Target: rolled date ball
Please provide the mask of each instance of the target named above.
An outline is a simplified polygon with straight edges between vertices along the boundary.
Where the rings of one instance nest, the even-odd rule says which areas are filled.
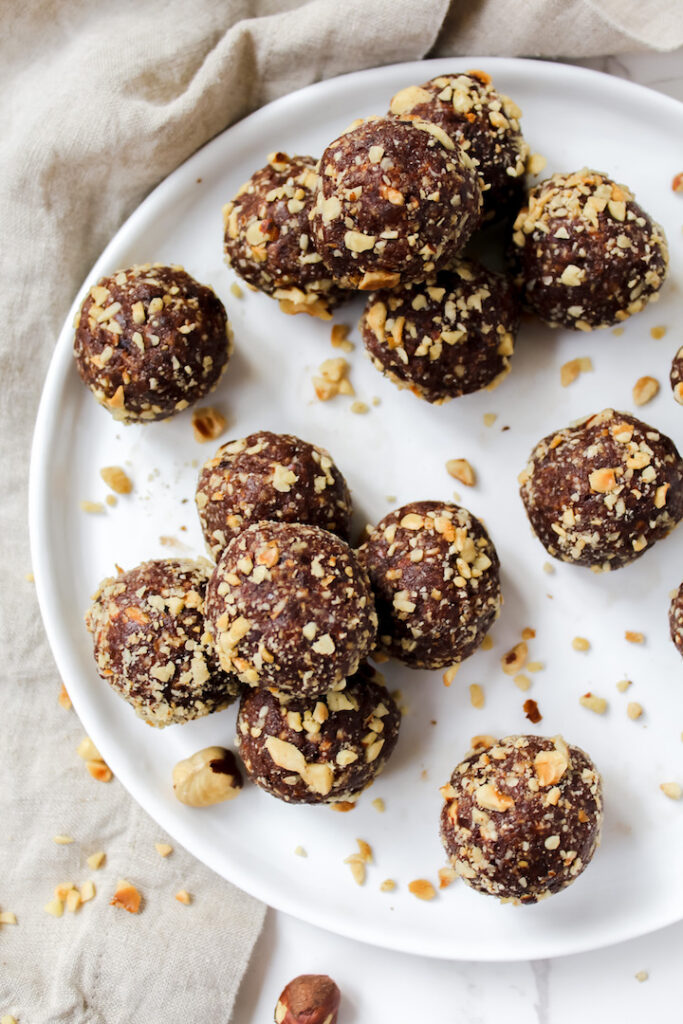
[[[441,790],[445,803],[441,815],[441,838],[455,873],[474,889],[514,903],[535,903],[569,886],[588,865],[599,841],[602,819],[601,778],[592,761],[580,748],[567,745],[561,737],[548,738],[523,735],[506,737],[487,748],[471,751],[453,772],[450,781]]]
[[[317,179],[316,163],[311,157],[293,156],[278,152],[270,155],[266,166],[256,172],[241,188],[233,200],[224,207],[224,248],[226,260],[236,273],[254,287],[278,300],[284,312],[291,313],[303,312],[326,319],[331,317],[331,311],[346,295],[335,283],[329,271],[315,250],[310,234],[309,220]]]
[[[396,744],[400,722],[400,713],[378,674],[364,665],[358,674],[347,680],[345,690],[327,692],[315,698],[294,696],[267,689],[247,690],[240,706],[237,724],[237,743],[248,774],[257,785],[278,798],[291,803],[320,803],[353,802],[383,769]]]
[[[104,277],[90,289],[76,318],[74,353],[79,373],[96,398],[118,420],[129,422],[157,420],[168,418],[205,396],[217,383],[227,363],[232,347],[232,333],[223,304],[210,287],[199,284],[182,267],[145,264],[120,271],[111,277]]]
[[[683,656],[683,582],[676,592],[671,601],[669,612],[669,621],[671,637],[680,654]]]
[[[363,341],[373,364],[400,388],[407,388],[420,398],[436,404],[488,387],[494,388],[509,371],[519,321],[516,297],[507,279],[476,263],[456,260],[446,269],[430,274],[424,283],[412,283],[391,291],[376,292],[368,301],[360,325]]]
[[[207,590],[206,617],[224,670],[235,672],[241,681],[252,686],[275,687],[286,692],[310,697],[343,686],[373,648],[378,623],[368,576],[345,541],[316,526],[279,522],[263,522],[250,526],[227,544],[212,576]]]
[[[222,709],[234,701],[241,687],[235,676],[222,670],[205,631],[204,618],[204,598],[211,567],[208,562],[183,559],[147,561],[133,569],[101,582],[86,617],[86,625],[92,636],[98,672],[134,709],[140,718],[157,727],[188,721]]]
[[[489,75],[482,71],[471,71],[464,74],[442,75],[420,86],[408,86],[393,97],[390,108],[392,114],[416,116],[440,126],[470,157],[480,176],[483,193],[483,220],[492,220],[517,214],[524,197],[526,164],[529,154],[529,148],[522,135],[519,122],[521,110],[510,98],[496,91]]]
[[[536,445],[525,468],[519,476],[520,493],[533,529],[548,552],[561,560],[601,571],[619,568],[632,562],[675,527],[683,515],[683,462],[672,439],[627,413],[608,409],[547,436]]]
[[[326,149],[320,161],[319,189],[312,213],[313,238],[317,250],[341,286],[363,290],[392,287],[426,277],[445,256],[463,247],[480,220],[481,191],[472,161],[440,127],[426,121],[375,117],[355,124]]]
[[[263,520],[315,524],[348,540],[352,510],[350,495],[345,480],[327,451],[293,436],[262,431],[221,446],[214,457],[206,462],[200,473],[196,495],[196,503],[205,539],[214,557],[218,557],[230,539],[238,535],[248,525]]]
[[[597,171],[585,169],[569,175],[556,174],[530,190],[528,203],[515,219],[512,252],[517,281],[527,307],[550,326],[562,326],[585,331],[613,325],[642,310],[648,302],[656,299],[667,273],[668,251],[663,229],[650,218],[635,201],[633,193]]]
[[[683,345],[675,355],[672,364],[670,374],[670,381],[674,396],[677,402],[683,405]]]
[[[499,612],[502,601],[499,579],[499,561],[494,547],[483,525],[465,509],[455,505],[432,501],[424,501],[406,505],[388,515],[377,525],[359,551],[359,558],[368,570],[375,595],[379,620],[378,645],[380,649],[413,668],[443,668],[460,662],[471,655],[481,643]]]

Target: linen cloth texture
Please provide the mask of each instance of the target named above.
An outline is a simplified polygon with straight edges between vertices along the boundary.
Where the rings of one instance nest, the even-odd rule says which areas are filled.
[[[314,81],[358,69],[433,55],[486,54],[557,56],[592,56],[647,48],[672,49],[683,43],[683,24],[670,0],[483,0],[450,4],[443,0],[239,0],[123,0],[115,5],[83,0],[37,0],[23,6],[4,0],[3,11],[0,194],[2,313],[0,349],[0,454],[4,484],[0,496],[0,640],[3,657],[0,751],[0,910],[15,911],[19,924],[0,926],[0,1014],[13,1014],[21,1024],[131,1024],[181,1024],[192,1021],[226,1024],[263,920],[263,906],[204,868],[180,848],[163,860],[153,846],[167,839],[115,781],[107,785],[92,780],[74,751],[83,733],[75,714],[57,706],[59,682],[42,629],[32,584],[24,579],[30,565],[26,520],[29,449],[39,394],[57,334],[71,302],[101,249],[149,191],[207,140],[260,105]],[[98,895],[78,912],[56,920],[43,912],[57,882],[95,881]],[[135,917],[107,904],[121,875],[143,893],[143,912]],[[104,868],[88,870],[85,857],[99,848],[108,853]],[[184,907],[172,898],[181,887],[193,894],[193,906]],[[75,837],[73,845],[56,846],[51,837],[62,832]]]

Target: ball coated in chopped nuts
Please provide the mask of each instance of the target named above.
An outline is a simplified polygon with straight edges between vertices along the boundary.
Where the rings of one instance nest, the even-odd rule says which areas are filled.
[[[453,869],[471,887],[505,901],[534,903],[570,885],[590,862],[599,840],[602,821],[602,781],[591,759],[580,748],[566,744],[561,737],[548,738],[533,736],[510,736],[469,753],[454,770],[450,780],[441,790],[445,800],[441,815],[441,837]]]
[[[205,396],[218,382],[228,361],[232,347],[232,333],[223,304],[210,287],[198,283],[182,267],[145,264],[131,267],[99,280],[89,291],[76,318],[74,353],[79,373],[98,401],[118,420],[126,422],[144,422],[168,418]]]

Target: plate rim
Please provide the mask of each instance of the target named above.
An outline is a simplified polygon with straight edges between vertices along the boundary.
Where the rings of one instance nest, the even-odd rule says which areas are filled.
[[[30,451],[28,513],[31,558],[39,607],[47,639],[60,677],[64,682],[79,675],[73,652],[52,611],[58,596],[57,583],[50,571],[51,555],[47,542],[47,516],[50,498],[46,469],[51,447],[51,436],[58,406],[58,397],[72,367],[72,321],[88,283],[110,269],[110,254],[127,243],[127,236],[136,232],[138,220],[146,218],[157,206],[164,207],[167,193],[175,187],[175,179],[203,165],[208,150],[219,145],[228,132],[238,148],[241,137],[264,112],[307,105],[312,94],[324,101],[326,93],[335,93],[347,83],[354,85],[361,79],[378,79],[395,72],[431,77],[448,67],[483,65],[495,72],[529,72],[544,68],[543,73],[568,81],[580,78],[621,98],[629,95],[667,110],[683,124],[683,103],[649,87],[599,71],[556,61],[474,55],[395,63],[353,72],[314,83],[272,101],[214,136],[163,179],[138,205],[111,238],[78,289],[57,338],[42,387]],[[349,920],[330,922],[324,911],[297,903],[264,879],[254,885],[254,878],[234,861],[230,879],[218,865],[210,849],[201,848],[201,836],[194,838],[191,827],[173,814],[150,790],[140,789],[116,744],[110,745],[106,730],[77,687],[70,695],[81,724],[103,752],[114,773],[136,803],[194,857],[230,883],[277,910],[344,937],[404,953],[451,961],[515,962],[587,952],[616,945],[670,926],[683,919],[683,906],[672,911],[671,915],[641,927],[635,926],[614,937],[604,936],[596,942],[570,942],[550,952],[509,949],[509,955],[477,953],[477,958],[424,944],[418,951],[399,931],[387,933],[368,922],[360,935]]]

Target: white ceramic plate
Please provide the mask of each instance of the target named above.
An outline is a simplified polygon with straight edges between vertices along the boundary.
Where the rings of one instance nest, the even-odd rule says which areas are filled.
[[[661,394],[639,414],[680,442],[683,411],[673,400],[667,379],[671,357],[683,339],[675,326],[683,314],[680,290],[682,200],[669,187],[680,167],[683,108],[670,99],[607,76],[551,63],[473,58],[381,68],[321,83],[269,105],[211,142],[154,191],[113,239],[88,277],[88,284],[119,267],[147,260],[179,262],[222,296],[235,328],[236,353],[212,401],[230,415],[226,440],[262,428],[292,432],[329,448],[352,487],[359,526],[410,500],[453,497],[453,483],[443,467],[448,457],[467,457],[479,473],[475,489],[460,488],[462,503],[484,518],[501,555],[505,608],[493,631],[494,648],[470,658],[449,690],[439,674],[385,666],[391,688],[400,688],[408,708],[396,754],[385,772],[350,814],[282,804],[248,784],[236,802],[201,810],[181,806],[171,794],[171,768],[177,760],[210,743],[233,744],[235,709],[164,732],[150,729],[98,678],[82,617],[100,577],[149,557],[204,553],[193,501],[197,468],[215,448],[194,443],[188,412],[159,425],[122,427],[116,424],[81,385],[71,358],[73,309],[58,341],[41,402],[32,455],[30,509],[34,569],[42,613],[58,667],[85,727],[124,786],[175,839],[217,872],[277,908],[356,939],[436,957],[495,960],[547,957],[594,948],[646,932],[683,917],[683,806],[662,795],[659,783],[683,777],[681,660],[667,636],[668,595],[683,576],[683,531],[661,543],[628,569],[602,576],[558,563],[552,576],[542,570],[547,555],[530,533],[515,479],[536,439],[580,416],[610,406],[634,412],[630,388],[642,374],[661,381]],[[501,387],[434,408],[393,387],[365,359],[360,345],[350,357],[352,381],[360,400],[382,399],[366,416],[351,414],[349,398],[315,402],[311,380],[316,365],[332,355],[329,324],[283,315],[269,298],[248,292],[240,301],[229,292],[233,277],[221,260],[221,207],[272,149],[316,154],[356,117],[384,111],[394,91],[445,71],[481,67],[523,107],[523,129],[532,148],[548,157],[548,172],[592,165],[631,185],[645,208],[666,227],[671,245],[671,276],[660,301],[627,323],[624,335],[557,332],[525,323],[510,375]],[[439,788],[477,733],[564,733],[591,753],[605,776],[606,822],[602,846],[588,870],[569,890],[533,908],[503,906],[456,883],[428,904],[407,892],[411,879],[435,876],[444,859],[438,834]],[[529,657],[546,665],[525,695],[500,671],[500,658],[528,625],[536,630]],[[136,484],[134,493],[100,516],[82,513],[78,501],[104,499],[101,466],[123,464]],[[370,841],[376,856],[363,889],[356,886],[343,859],[356,849],[356,836]],[[558,369],[567,359],[590,355],[596,369],[563,390]],[[609,700],[609,713],[599,717],[579,705],[579,696],[589,689]],[[521,709],[526,696],[537,699],[544,720],[532,728]],[[484,710],[472,708],[467,687],[480,682],[487,696]],[[627,700],[641,701],[646,713],[637,723],[626,717]],[[336,321],[356,324],[361,302],[339,311]],[[570,647],[575,634],[589,637],[592,650],[582,655]],[[645,646],[626,643],[626,629],[644,632]],[[381,893],[378,885],[388,877],[399,883],[395,893]],[[662,341],[650,338],[651,326],[669,326]],[[625,696],[614,685],[625,676],[634,682]],[[371,806],[376,796],[387,802],[384,815]],[[483,425],[486,411],[498,414],[493,427]]]

